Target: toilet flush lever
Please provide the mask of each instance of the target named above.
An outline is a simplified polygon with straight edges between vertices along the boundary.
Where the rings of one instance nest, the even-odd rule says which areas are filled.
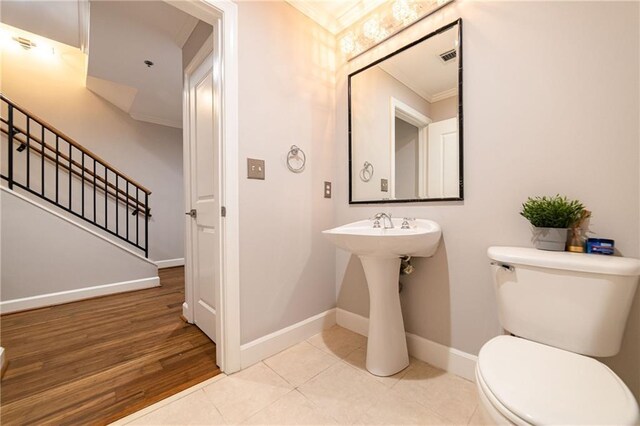
[[[511,265],[506,264],[504,263],[492,261],[490,264],[493,265],[500,267],[511,272],[515,272],[515,268]]]

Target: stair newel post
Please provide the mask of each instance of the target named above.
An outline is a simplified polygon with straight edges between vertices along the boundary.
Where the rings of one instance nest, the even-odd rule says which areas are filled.
[[[149,253],[149,239],[148,241],[149,235],[148,229],[149,227],[149,207],[148,200],[149,196],[148,192],[145,191],[145,257],[149,258],[148,257]]]
[[[13,140],[15,135],[13,121],[13,115],[14,113],[12,104],[8,104],[8,134],[8,181],[9,189],[13,189]]]

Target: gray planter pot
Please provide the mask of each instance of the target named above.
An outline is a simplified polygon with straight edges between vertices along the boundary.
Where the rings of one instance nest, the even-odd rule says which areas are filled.
[[[535,247],[540,250],[559,251],[564,251],[566,246],[568,230],[567,228],[543,228],[533,227],[533,235],[532,240]]]

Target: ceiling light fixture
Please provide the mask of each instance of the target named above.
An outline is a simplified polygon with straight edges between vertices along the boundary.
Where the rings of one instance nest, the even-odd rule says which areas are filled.
[[[393,35],[435,12],[454,0],[396,0],[392,2],[386,2],[365,16],[351,27],[345,30],[339,40],[340,48],[348,61],[352,59],[375,46]]]
[[[12,40],[16,42],[20,47],[27,51],[34,51],[42,55],[53,55],[55,52],[54,48],[42,43],[36,43],[29,39],[22,37],[16,36],[18,37],[12,37]]]
[[[35,43],[28,39],[21,37],[13,37],[13,40],[17,42],[23,49],[28,50],[29,50],[38,46]]]

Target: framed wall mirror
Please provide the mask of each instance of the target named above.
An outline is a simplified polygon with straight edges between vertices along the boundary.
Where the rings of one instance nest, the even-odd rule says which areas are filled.
[[[462,90],[462,20],[457,20],[403,47],[391,54],[349,75],[349,120],[350,204],[463,200],[463,113]]]

